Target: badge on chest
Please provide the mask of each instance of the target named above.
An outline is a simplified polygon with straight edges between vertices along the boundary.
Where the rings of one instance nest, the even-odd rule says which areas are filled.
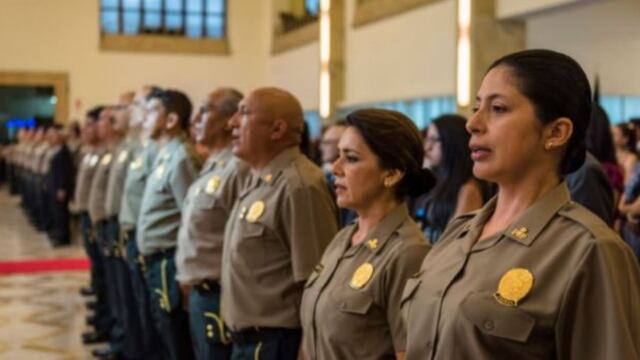
[[[494,297],[500,304],[511,307],[516,307],[520,301],[526,297],[530,292],[533,286],[534,280],[532,273],[528,270],[523,268],[515,268],[506,272],[501,278],[499,283],[497,292],[494,293]]]
[[[371,279],[374,272],[374,268],[372,264],[367,262],[357,268],[353,275],[351,280],[349,284],[350,287],[357,290],[363,288]]]

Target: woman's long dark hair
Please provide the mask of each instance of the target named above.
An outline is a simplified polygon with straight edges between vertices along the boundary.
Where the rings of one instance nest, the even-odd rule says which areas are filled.
[[[473,177],[472,171],[473,163],[471,159],[468,144],[470,136],[465,127],[466,119],[458,115],[444,115],[437,118],[432,122],[439,134],[442,155],[440,163],[433,169],[436,179],[436,185],[428,195],[425,216],[428,226],[443,231],[455,211],[458,197],[461,187]]]
[[[593,103],[591,116],[591,120],[586,132],[586,149],[590,152],[598,159],[600,163],[611,163],[615,164],[617,162],[616,158],[615,149],[613,143],[609,119],[606,113],[602,107],[596,103]]]

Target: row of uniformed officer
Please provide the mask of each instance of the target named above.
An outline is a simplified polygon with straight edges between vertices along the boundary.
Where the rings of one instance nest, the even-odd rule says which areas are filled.
[[[22,198],[22,204],[35,227],[42,231],[46,231],[53,245],[66,245],[70,243],[68,204],[73,188],[73,166],[71,154],[65,144],[65,140],[61,126],[55,125],[47,129],[41,128],[36,130],[28,129],[21,129],[18,134],[18,142],[3,149],[3,155],[6,161],[10,191],[14,194],[19,194]]]

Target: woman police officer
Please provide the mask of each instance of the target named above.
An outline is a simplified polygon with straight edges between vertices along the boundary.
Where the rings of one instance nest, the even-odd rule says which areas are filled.
[[[467,123],[475,177],[498,184],[498,195],[477,212],[458,217],[449,224],[439,243],[426,257],[418,274],[406,282],[401,304],[407,327],[407,359],[526,359],[640,359],[640,289],[639,267],[629,248],[604,222],[581,206],[572,202],[562,177],[581,166],[585,157],[584,139],[591,108],[589,83],[582,69],[571,57],[548,50],[528,50],[508,55],[494,62],[485,76],[477,95],[474,113]]]
[[[378,109],[357,110],[346,117],[347,128],[339,141],[339,157],[333,165],[337,202],[340,207],[354,209],[359,218],[336,235],[326,250],[320,262],[307,282],[302,301],[303,347],[306,359],[365,359],[402,358],[406,341],[399,305],[400,298],[406,279],[416,272],[429,247],[418,226],[411,218],[404,200],[406,195],[417,196],[429,190],[436,181],[428,170],[422,170],[423,148],[417,128],[408,118],[398,112]]]

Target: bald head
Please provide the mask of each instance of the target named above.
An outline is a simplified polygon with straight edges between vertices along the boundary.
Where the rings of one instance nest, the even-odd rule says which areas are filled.
[[[289,92],[285,90],[273,87],[264,87],[253,91],[249,96],[259,99],[260,108],[266,115],[270,116],[272,121],[283,120],[287,125],[288,134],[298,139],[297,144],[303,131],[303,126],[304,120],[302,107],[298,99]]]
[[[298,100],[286,90],[270,87],[256,89],[241,101],[238,112],[229,122],[233,130],[233,148],[234,154],[249,163],[255,170],[264,166],[282,151],[300,144],[304,124],[302,108]]]

